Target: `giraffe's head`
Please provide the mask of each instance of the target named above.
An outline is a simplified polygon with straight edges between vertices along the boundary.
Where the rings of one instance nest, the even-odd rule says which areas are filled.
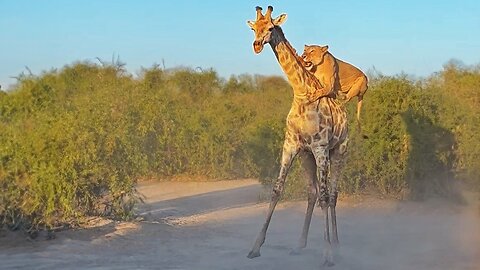
[[[325,55],[328,51],[328,45],[323,46],[313,45],[306,45],[305,44],[304,49],[302,56],[301,56],[305,64],[305,66],[309,71],[313,71],[314,68],[322,63]]]
[[[263,46],[271,40],[271,34],[275,27],[279,26],[285,22],[287,15],[283,14],[279,15],[277,18],[273,19],[271,18],[271,14],[273,10],[273,6],[269,6],[264,16],[262,13],[262,8],[257,6],[256,8],[257,16],[255,21],[247,21],[248,26],[254,31],[255,35],[255,39],[253,43],[253,48],[255,53],[259,53],[263,50]]]

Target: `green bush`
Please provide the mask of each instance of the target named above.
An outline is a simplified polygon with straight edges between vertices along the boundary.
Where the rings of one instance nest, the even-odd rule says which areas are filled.
[[[430,195],[455,196],[454,183],[461,179],[477,188],[480,187],[479,167],[480,144],[478,143],[480,122],[479,120],[480,72],[477,68],[463,68],[449,64],[444,70],[426,79],[418,80],[409,79],[404,76],[372,78],[362,114],[363,127],[369,138],[364,140],[354,132],[350,133],[351,142],[341,184],[343,190],[349,192],[367,190],[399,196],[407,195],[412,198],[422,198]],[[350,107],[350,120],[354,120],[352,107]]]
[[[138,78],[128,74],[121,63],[99,65],[83,62],[34,76],[21,76],[16,86],[9,92],[0,92],[0,225],[34,230],[39,227],[52,227],[77,224],[86,215],[108,215],[119,218],[131,218],[133,205],[138,199],[135,190],[136,180],[144,176],[164,179],[181,175],[197,175],[213,179],[258,178],[267,185],[277,177],[285,127],[285,118],[291,105],[292,90],[283,77],[239,75],[222,80],[213,70],[195,70],[184,68],[165,70],[156,66],[142,70]],[[375,192],[394,195],[409,195],[420,198],[432,194],[448,195],[454,182],[460,179],[478,188],[480,184],[480,146],[478,142],[480,131],[480,69],[448,63],[443,70],[426,79],[415,80],[402,76],[372,78],[362,114],[363,132],[370,137],[364,140],[355,129],[353,103],[348,105],[350,124],[350,143],[340,183],[343,192]],[[305,183],[297,160],[287,180],[286,197],[305,196]]]
[[[107,214],[119,217],[128,217],[131,213],[132,202],[136,199],[133,183],[141,167],[143,157],[134,155],[138,149],[136,138],[129,133],[130,123],[126,117],[128,113],[128,92],[133,83],[119,75],[120,70],[110,67],[100,68],[87,62],[64,68],[61,72],[51,72],[36,78],[23,78],[14,90],[3,96],[0,104],[1,112],[0,119],[2,130],[0,137],[0,185],[2,189],[0,196],[0,211],[1,223],[14,227],[23,227],[28,230],[34,230],[39,226],[54,227],[69,224],[74,225],[83,216],[93,214]]]

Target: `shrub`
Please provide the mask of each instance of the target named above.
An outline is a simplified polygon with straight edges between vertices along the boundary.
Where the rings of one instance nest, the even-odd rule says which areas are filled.
[[[285,127],[285,118],[291,105],[292,93],[290,86],[282,77],[240,75],[224,80],[211,70],[145,68],[137,79],[126,72],[121,63],[98,65],[82,62],[36,76],[20,76],[18,84],[10,92],[0,92],[0,225],[33,230],[39,227],[51,227],[76,224],[86,215],[108,215],[119,218],[131,218],[133,205],[138,199],[135,190],[136,178],[152,176],[163,179],[180,175],[199,175],[214,179],[227,179],[247,177],[259,178],[263,184],[269,184],[277,177]],[[402,75],[393,77],[379,76],[372,78],[362,114],[363,130],[370,139],[362,139],[354,127],[354,103],[348,105],[350,124],[350,143],[339,187],[345,192],[374,192],[399,196],[408,194],[418,199],[432,194],[449,195],[454,182],[461,178],[477,189],[480,185],[480,148],[478,142],[480,131],[480,69],[448,63],[443,70],[426,79],[414,80]],[[306,186],[297,160],[288,177],[285,198],[304,197]]]

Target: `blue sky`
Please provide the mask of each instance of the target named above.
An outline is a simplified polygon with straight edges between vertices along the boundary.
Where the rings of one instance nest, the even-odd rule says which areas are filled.
[[[255,55],[252,50],[253,34],[244,22],[255,17],[255,6],[274,6],[274,17],[285,12],[289,17],[283,27],[286,37],[297,50],[301,52],[304,44],[328,44],[332,53],[337,57],[352,63],[366,71],[373,67],[384,74],[391,75],[403,72],[417,76],[425,76],[442,69],[442,65],[452,58],[457,59],[468,65],[480,63],[480,1],[423,1],[419,0],[391,1],[358,0],[322,1],[318,0],[296,1],[194,1],[178,0],[174,1],[66,0],[0,0],[0,84],[4,87],[16,81],[10,76],[16,76],[28,66],[35,74],[80,60],[96,61],[95,56],[108,61],[117,54],[131,73],[136,74],[140,69],[164,61],[167,68],[181,66],[213,68],[222,76],[227,77],[233,74],[283,74],[268,45],[260,55]]]

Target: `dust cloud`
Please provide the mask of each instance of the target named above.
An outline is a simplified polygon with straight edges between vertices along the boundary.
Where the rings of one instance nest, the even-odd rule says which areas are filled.
[[[264,202],[259,203],[259,198],[264,198],[266,191],[254,180],[196,183],[144,183],[138,188],[146,197],[146,204],[138,207],[143,221],[127,223],[100,220],[92,222],[91,228],[56,233],[56,239],[27,241],[23,235],[4,232],[0,233],[0,269],[193,269],[197,270],[226,269],[260,269],[264,270],[299,269],[322,269],[322,229],[320,211],[316,211],[312,224],[307,248],[300,255],[292,256],[288,253],[296,244],[300,235],[306,203],[302,202],[280,203],[275,213],[260,257],[250,260],[246,256],[262,224],[267,206]],[[342,198],[337,209],[340,245],[334,258],[336,265],[327,269],[424,269],[480,269],[480,203],[478,194],[466,194],[466,204],[454,204],[439,200],[432,200],[425,202],[403,202],[364,198]]]

